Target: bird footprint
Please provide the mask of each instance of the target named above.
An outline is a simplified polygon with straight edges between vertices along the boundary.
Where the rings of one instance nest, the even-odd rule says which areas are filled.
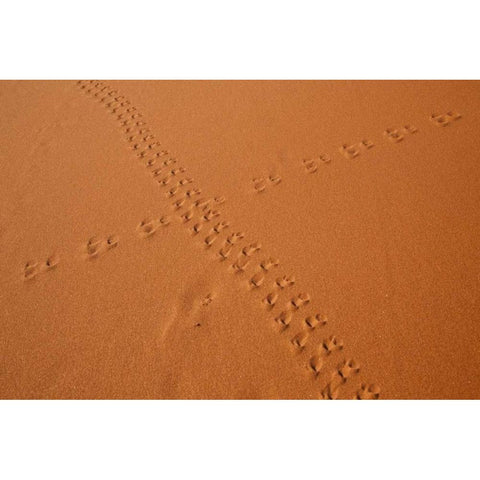
[[[35,260],[31,260],[26,263],[24,267],[24,279],[27,280],[33,279],[37,274],[46,272],[54,269],[58,265],[60,260],[58,254],[53,254],[44,261],[45,262],[39,263]]]
[[[436,125],[442,127],[444,127],[448,125],[454,121],[459,119],[463,117],[458,113],[451,111],[450,111],[445,114],[441,115],[432,114],[429,119]]]
[[[374,384],[369,385],[365,384],[361,384],[360,388],[357,392],[355,398],[361,400],[369,400],[378,399],[380,395],[380,389],[378,385]]]
[[[324,326],[327,322],[327,318],[319,314],[315,314],[317,315],[306,317],[305,322],[309,328],[314,329],[319,326]]]

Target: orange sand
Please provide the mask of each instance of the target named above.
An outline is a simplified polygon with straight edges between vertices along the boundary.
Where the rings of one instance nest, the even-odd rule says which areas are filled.
[[[0,228],[0,398],[480,398],[480,321],[479,306],[480,170],[478,165],[480,110],[480,82],[177,82],[0,82],[1,133]]]

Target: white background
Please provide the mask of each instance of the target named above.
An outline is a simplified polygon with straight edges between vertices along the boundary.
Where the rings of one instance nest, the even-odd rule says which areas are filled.
[[[321,2],[201,1],[149,2],[136,0],[111,2],[11,1],[1,3],[0,49],[0,79],[143,78],[206,79],[437,79],[442,78],[479,79],[479,16],[475,1],[341,1]],[[148,479],[152,478],[235,479],[329,478],[404,479],[480,478],[477,456],[480,422],[479,401],[275,402],[181,402],[58,401],[46,402],[1,401],[0,406],[0,479]]]
[[[270,79],[411,78],[478,78],[479,19],[477,2],[458,0],[397,0],[391,3],[387,0],[275,1],[247,0],[232,3],[226,0],[170,1],[118,0],[114,2],[94,0],[70,1],[29,1],[9,0],[2,3],[0,33],[1,45],[0,78],[103,78]]]
[[[0,433],[0,478],[5,479],[154,479],[274,479],[323,478],[374,479],[479,479],[478,457],[479,401],[374,401],[370,402],[260,401],[42,401],[5,402],[0,407],[1,428]]]

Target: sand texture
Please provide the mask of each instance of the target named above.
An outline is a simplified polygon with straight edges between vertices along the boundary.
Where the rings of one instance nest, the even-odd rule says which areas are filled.
[[[83,399],[118,398],[199,399],[427,399],[480,398],[480,82],[434,81],[0,81],[0,398]]]

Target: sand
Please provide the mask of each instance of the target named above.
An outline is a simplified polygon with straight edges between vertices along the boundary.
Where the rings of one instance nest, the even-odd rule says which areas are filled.
[[[447,81],[282,81],[254,82],[194,81],[4,81],[0,83],[0,246],[0,398],[83,399],[118,398],[199,399],[443,399],[480,398],[480,252],[480,170],[478,166],[480,110],[480,82]]]

